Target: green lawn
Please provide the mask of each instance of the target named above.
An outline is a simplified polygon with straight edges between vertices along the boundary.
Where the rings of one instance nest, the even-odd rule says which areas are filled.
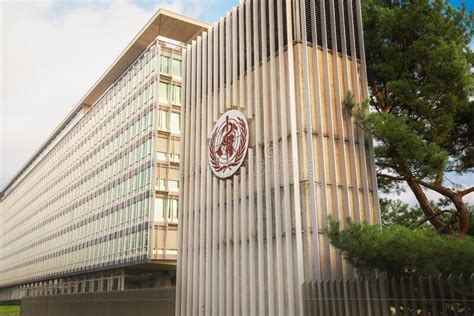
[[[20,311],[20,306],[16,305],[17,306],[13,305],[14,306],[0,306],[0,316],[18,316]]]

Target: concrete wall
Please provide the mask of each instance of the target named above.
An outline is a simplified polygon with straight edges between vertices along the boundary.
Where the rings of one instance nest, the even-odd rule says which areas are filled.
[[[379,222],[379,212],[372,144],[372,139],[362,131],[344,111],[342,103],[347,92],[351,91],[357,104],[367,97],[367,90],[363,49],[360,1],[327,0],[323,1],[271,0],[253,0],[235,8],[187,48],[184,59],[186,65],[183,84],[185,93],[182,114],[182,188],[180,192],[179,245],[177,276],[177,315],[216,315],[285,315],[302,314],[302,285],[305,281],[352,276],[353,271],[323,234],[329,215],[344,222],[349,215],[356,221]],[[227,110],[239,110],[246,117],[249,128],[249,149],[241,168],[231,177],[223,179],[214,176],[209,165],[209,140],[214,124]]]

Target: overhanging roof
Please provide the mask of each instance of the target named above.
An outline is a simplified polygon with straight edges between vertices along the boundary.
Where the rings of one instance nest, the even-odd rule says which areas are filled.
[[[189,43],[204,31],[208,29],[211,25],[181,15],[164,9],[159,9],[123,51],[113,63],[90,89],[80,101],[60,124],[34,154],[30,157],[26,163],[6,185],[0,193],[0,199],[5,198],[4,194],[8,189],[27,169],[43,151],[67,125],[83,107],[85,105],[94,105],[97,101],[109,88],[132,64],[158,36],[161,36],[184,43]]]
[[[171,39],[184,43],[189,43],[200,34],[212,26],[164,9],[159,9],[139,33],[126,48],[109,68],[89,91],[83,99],[81,104],[85,104],[92,105],[120,76],[142,53],[158,36],[162,36]]]

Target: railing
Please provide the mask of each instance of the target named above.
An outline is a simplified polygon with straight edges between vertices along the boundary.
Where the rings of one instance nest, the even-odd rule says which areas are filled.
[[[175,288],[154,288],[152,289],[145,289],[129,290],[110,292],[85,293],[35,297],[23,297],[21,304],[21,316],[62,316],[66,315],[71,316],[127,316],[131,315],[152,316],[175,316]]]
[[[375,277],[360,277],[348,280],[334,280],[307,282],[303,285],[304,309],[306,315],[358,315],[362,316],[371,315],[432,315],[436,316],[453,315],[474,315],[474,273],[469,277],[459,276],[420,278],[411,277],[407,278],[388,278],[383,275]]]

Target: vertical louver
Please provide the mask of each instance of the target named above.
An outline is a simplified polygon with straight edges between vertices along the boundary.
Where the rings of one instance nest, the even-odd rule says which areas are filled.
[[[360,58],[359,26],[357,19],[357,0],[346,0],[342,1],[342,11],[340,7],[341,3],[337,0],[304,0],[305,9],[307,42],[313,43],[313,31],[316,30],[317,38],[316,36],[318,46],[323,46],[323,26],[327,27],[324,34],[327,48],[333,50],[332,28],[335,27],[336,35],[337,51],[343,54],[342,47],[343,41],[345,41],[347,53],[348,56],[352,56],[351,37],[351,28],[353,29],[354,39],[357,52],[357,58]],[[334,13],[331,14],[331,1],[334,1]],[[325,25],[323,25],[323,17],[325,21]],[[351,20],[350,9],[352,13],[352,18]],[[344,33],[342,30],[344,27]]]
[[[290,13],[292,17],[293,29],[292,36],[294,43],[302,41],[296,28],[305,27],[306,31],[307,43],[312,44],[316,40],[319,47],[326,45],[329,51],[335,50],[339,53],[344,53],[343,48],[344,44],[347,56],[352,56],[354,46],[357,58],[360,58],[360,28],[358,18],[359,2],[355,0],[309,0],[291,1],[291,12],[287,12],[286,2],[282,0],[254,0],[246,2],[236,9],[237,29],[237,45],[241,45],[239,38],[243,37],[244,52],[246,49],[246,29],[248,25],[245,22],[241,28],[240,15],[243,15],[243,21],[247,21],[247,6],[250,6],[249,10],[250,40],[251,47],[260,47],[258,58],[259,63],[263,61],[262,27],[265,27],[267,36],[265,40],[266,58],[279,53],[279,38],[282,37],[285,50],[288,44],[288,33],[287,24],[283,22],[281,31],[278,27],[278,7],[281,6],[282,21],[288,21]],[[228,29],[228,23],[233,23],[229,18],[223,18],[224,28],[218,28],[215,32],[223,32],[223,38],[219,34],[217,46],[224,48],[224,57],[227,50],[227,45],[232,44],[227,37],[232,37],[233,29],[231,25]],[[251,48],[251,58],[245,56],[243,61],[238,60],[237,71],[237,78],[241,75],[240,62],[244,63],[243,69],[247,69],[248,63],[253,69],[255,61],[254,57],[255,51]],[[295,26],[299,21],[300,10],[299,5],[305,5],[305,25]],[[274,50],[270,50],[270,27],[273,27],[274,39]],[[253,10],[257,10],[257,17],[261,20],[264,14],[266,22],[263,26],[259,19],[255,22]],[[223,74],[227,73],[226,64],[224,61],[223,66]],[[257,32],[258,43],[255,43],[254,32]],[[336,37],[333,43],[333,30]],[[269,21],[273,18],[273,26]],[[240,52],[240,46],[236,50]],[[240,33],[242,27],[243,33]],[[220,41],[223,41],[222,47]]]
[[[333,27],[335,27],[336,35],[337,51],[343,53],[342,48],[344,40],[346,46],[347,54],[352,56],[351,37],[351,29],[352,27],[355,44],[357,51],[357,58],[360,58],[359,28],[357,0],[342,0],[343,9],[340,8],[341,4],[338,0],[304,0],[306,16],[306,26],[307,41],[313,43],[313,31],[317,32],[317,45],[322,46],[325,41],[328,49],[333,50],[333,40],[332,35]],[[283,0],[260,0],[257,6],[258,8],[258,16],[266,14],[266,32],[270,35],[270,16],[272,13],[274,21],[277,21],[278,14],[277,9],[279,1],[281,2],[283,21],[287,21],[288,15],[285,3]],[[260,23],[257,30],[255,30],[253,15],[254,8],[253,1],[246,1],[237,11],[237,19],[239,19],[239,14],[244,14],[244,21],[246,16],[245,9],[249,4],[251,15],[250,19],[251,35],[255,31],[259,31],[259,39],[262,31]],[[283,23],[283,32],[279,35],[277,22],[273,24],[275,37],[275,52],[279,50],[278,37],[282,36],[285,49],[288,43],[287,25]],[[292,5],[293,25],[293,30],[295,30],[294,24],[297,19],[293,18],[295,14],[299,14],[299,9],[295,10],[296,1],[292,1]],[[270,40],[268,36],[266,44],[268,58],[271,54],[270,49]],[[265,12],[261,12],[260,1],[264,2]],[[334,1],[334,12],[331,14],[331,1]],[[270,1],[273,1],[273,12],[270,12]],[[295,33],[293,35],[294,41],[299,41]],[[255,44],[252,36],[251,40],[252,46]],[[262,61],[261,50],[260,52],[259,61]],[[323,42],[323,31],[325,25],[325,30]],[[323,27],[323,17],[326,23]],[[224,34],[224,41],[228,35]],[[244,34],[246,26],[244,24]],[[344,37],[342,30],[344,27]],[[245,34],[239,36],[245,36]]]
[[[342,41],[341,22],[340,11],[339,2],[338,0],[334,0],[334,13],[336,30],[337,50],[338,52],[342,53]]]
[[[283,42],[285,48],[288,44],[288,35],[287,24],[285,23],[283,23],[283,32],[282,37],[283,35]],[[282,17],[283,21],[287,21],[288,15],[286,8],[286,6],[283,2],[282,7]],[[293,24],[293,30],[295,29],[294,26],[294,20],[295,22],[294,16],[292,20]],[[294,3],[292,3],[292,9],[293,13],[295,11],[293,7],[294,5]],[[295,36],[295,34],[293,34],[293,39]],[[275,3],[275,9],[277,8]]]
[[[240,16],[241,14],[245,14],[243,5],[242,7],[237,8],[236,17],[235,16],[236,21],[237,39],[236,45],[238,46],[236,48],[237,52],[240,52],[240,42],[239,38],[242,37],[243,39],[243,43],[245,43],[245,33],[244,31],[241,35],[239,31],[240,29]],[[239,57],[237,60],[237,77],[240,77],[240,66],[241,60]]]
[[[329,50],[333,48],[332,41],[332,27],[330,9],[330,1],[334,1],[332,0],[324,0],[325,20],[326,24],[326,33],[327,39],[326,44]]]
[[[322,46],[323,44],[322,22],[322,16],[321,9],[321,5],[319,0],[306,0],[313,2],[313,6],[316,12],[316,18],[317,38],[317,42],[319,46]],[[310,23],[314,23],[313,19],[308,22]]]
[[[356,0],[352,0],[352,5],[353,15],[354,21],[353,21],[355,37],[356,51],[356,57],[359,58],[360,58],[360,44],[359,29],[359,25],[357,19],[358,13],[357,15],[358,8],[357,6],[360,2]]]
[[[344,0],[344,4],[343,8],[344,12],[344,16],[345,36],[347,53],[350,57],[352,55],[352,51],[350,37],[350,27],[349,10],[347,2],[347,0]]]

